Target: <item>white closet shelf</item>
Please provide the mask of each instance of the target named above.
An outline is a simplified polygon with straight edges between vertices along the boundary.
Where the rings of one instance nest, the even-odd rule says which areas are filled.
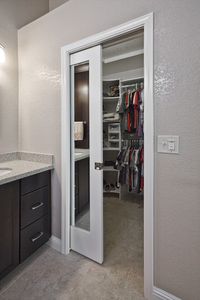
[[[121,97],[119,96],[115,97],[103,97],[103,100],[117,100]]]
[[[132,57],[144,54],[144,49],[139,49],[134,51],[133,51],[126,53],[125,53],[118,55],[110,57],[104,58],[103,61],[105,64],[108,63],[109,63],[120,60]]]
[[[109,142],[120,142],[120,140],[118,139],[108,139]]]
[[[119,134],[121,132],[117,131],[111,131],[108,133],[113,134]]]
[[[116,190],[105,191],[104,189],[104,193],[109,193],[120,194],[120,189],[114,189]]]
[[[114,171],[115,172],[119,172],[119,170],[112,168],[114,167],[108,166],[104,166],[103,169],[103,171],[107,171],[110,172]]]
[[[120,120],[103,120],[104,123],[120,123]]]

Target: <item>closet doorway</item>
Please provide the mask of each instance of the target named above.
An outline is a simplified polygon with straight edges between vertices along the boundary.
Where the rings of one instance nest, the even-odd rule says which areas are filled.
[[[144,30],[139,30],[128,35],[110,41],[102,45],[103,85],[103,181],[104,203],[104,267],[112,265],[112,271],[121,276],[121,280],[125,279],[128,289],[133,289],[138,291],[138,293],[143,294],[144,270],[144,242],[144,164],[144,111],[145,107],[144,90]]]
[[[153,140],[154,133],[153,128],[153,16],[150,14],[68,46],[62,48],[62,242],[62,252],[66,254],[73,250],[102,264],[105,254],[105,264],[109,257],[120,255],[126,259],[126,263],[134,269],[134,257],[140,257],[139,268],[142,276],[142,266],[144,261],[144,293],[146,298],[151,299],[153,288]],[[82,100],[82,108],[76,104]],[[139,245],[135,248],[137,237]],[[80,92],[84,94],[84,97],[80,96]]]

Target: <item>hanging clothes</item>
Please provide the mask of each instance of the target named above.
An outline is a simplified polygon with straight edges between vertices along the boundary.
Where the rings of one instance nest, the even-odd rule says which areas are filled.
[[[144,135],[144,89],[141,89],[139,92],[139,107],[138,124],[137,133],[138,137],[143,137]]]
[[[128,185],[129,189],[129,191],[134,191],[138,193],[139,193],[143,190],[144,186],[144,175],[143,158],[144,154],[143,146],[138,148],[138,147],[133,146],[135,147],[128,147],[121,150],[118,154],[115,165],[115,168],[119,170],[118,184],[124,185]]]
[[[138,193],[142,192],[144,188],[144,148],[138,141],[138,145],[134,144],[135,139],[142,142],[144,135],[144,86],[143,82],[141,83],[134,83],[129,86],[125,86],[126,91],[122,92],[120,99],[117,105],[117,111],[120,115],[121,123],[122,133],[125,133],[125,137],[128,136],[129,145],[122,149],[118,154],[115,165],[115,168],[119,170],[118,174],[117,185],[127,185],[129,190]],[[129,140],[133,138],[134,136],[134,140]]]
[[[139,91],[135,91],[133,94],[133,99],[134,115],[134,125],[133,127],[135,131],[138,127],[139,119],[138,121],[139,113]]]
[[[120,114],[122,114],[122,127],[125,132],[132,133],[136,133],[137,137],[142,137],[143,135],[144,114],[144,94],[143,89],[138,89],[136,90],[129,90],[123,93],[122,96],[119,111]]]

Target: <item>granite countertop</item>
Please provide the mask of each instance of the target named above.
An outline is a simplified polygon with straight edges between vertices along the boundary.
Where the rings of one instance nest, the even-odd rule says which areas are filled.
[[[2,175],[0,175],[0,185],[26,177],[42,172],[53,169],[53,155],[40,154],[23,152],[14,152],[16,153],[12,153],[0,154],[0,170],[6,168],[12,169],[9,173]]]
[[[75,161],[79,161],[83,159],[88,158],[90,154],[89,151],[89,149],[84,149],[76,148],[75,151]]]

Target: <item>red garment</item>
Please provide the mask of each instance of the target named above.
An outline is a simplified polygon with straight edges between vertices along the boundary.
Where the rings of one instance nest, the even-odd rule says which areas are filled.
[[[135,91],[133,98],[133,105],[134,105],[138,106],[139,104],[139,91],[137,91],[139,90]]]
[[[125,100],[125,105],[127,109],[129,106],[129,97],[128,93],[126,93]]]
[[[139,117],[138,111],[136,107],[134,107],[134,129],[137,129],[138,125],[138,115]]]
[[[134,129],[137,129],[139,120],[139,110],[138,112],[139,108],[139,91],[136,91],[134,94],[133,98],[134,112]]]

